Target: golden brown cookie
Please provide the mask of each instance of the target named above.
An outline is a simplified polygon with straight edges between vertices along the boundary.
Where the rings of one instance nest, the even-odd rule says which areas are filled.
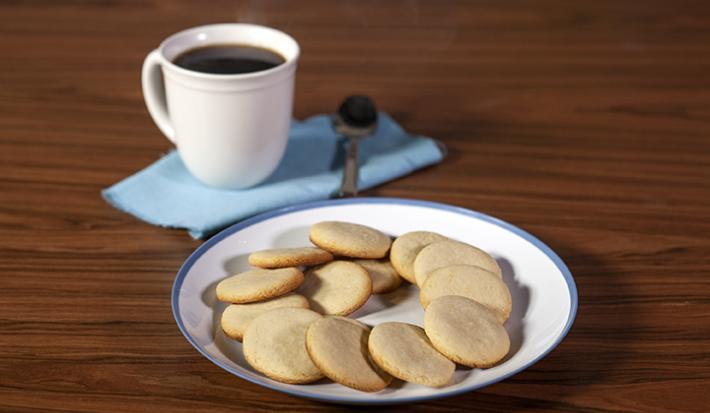
[[[421,287],[420,294],[420,302],[425,309],[431,301],[441,296],[450,295],[464,296],[484,305],[497,313],[501,323],[506,321],[511,311],[512,301],[510,293],[504,282],[496,275],[479,267],[467,265],[451,265],[453,266],[442,267],[431,272]]]
[[[420,327],[409,324],[397,322],[387,322],[375,326],[371,331],[368,343],[368,347],[372,358],[376,364],[393,376],[405,381],[416,383],[432,387],[440,387],[449,383],[455,370],[455,365],[435,349],[430,342],[425,333]]]
[[[290,248],[272,249],[253,252],[248,256],[249,264],[257,267],[270,269],[277,268],[319,265],[334,260],[331,253],[322,249],[313,247],[301,247],[299,248]]]
[[[435,348],[442,354],[457,363],[470,367],[478,367],[483,368],[493,366],[505,357],[510,347],[510,341],[506,330],[500,323],[495,312],[469,298],[449,295],[434,299],[426,308],[424,322],[426,334]]]
[[[396,289],[400,285],[402,280],[389,261],[385,259],[386,260],[353,260],[353,262],[363,267],[369,274],[372,280],[372,294],[388,293]]]
[[[217,298],[221,301],[235,303],[246,303],[260,301],[279,296],[294,290],[303,282],[304,277],[302,272],[296,268],[284,268],[275,270],[255,269],[251,270],[226,278],[217,285],[216,290]]]
[[[433,232],[423,231],[412,231],[404,234],[396,238],[392,244],[390,252],[390,260],[393,266],[400,276],[411,283],[416,284],[413,264],[417,255],[423,248],[434,242],[449,240],[444,236]]]
[[[364,258],[375,259],[384,257],[387,253],[391,244],[391,239],[385,234],[373,228],[357,224],[338,221],[325,221],[313,225],[310,230],[309,238],[315,245],[336,255],[357,258]]]
[[[232,304],[224,310],[221,320],[221,326],[224,332],[227,336],[241,342],[244,332],[253,319],[266,312],[273,309],[287,307],[308,308],[308,301],[305,297],[295,294],[289,294],[269,300],[245,304]]]
[[[275,380],[286,383],[299,384],[313,382],[323,377],[322,373],[312,361],[306,349],[306,333],[310,324],[322,318],[321,315],[311,310],[300,308],[278,308],[266,312],[255,318],[246,329],[243,339],[243,350],[246,361],[256,370]]]
[[[306,272],[305,279],[298,292],[309,300],[310,308],[325,315],[347,315],[361,307],[370,297],[372,289],[372,282],[368,273],[362,266],[346,261],[334,261],[311,269]]]
[[[362,323],[345,317],[329,316],[321,319],[310,325],[306,337],[306,347],[312,360],[325,376],[336,382],[355,389],[368,392],[375,392],[383,389],[391,382],[392,377],[373,362],[370,358],[368,349],[369,327]]]
[[[433,243],[423,248],[416,257],[414,263],[414,272],[417,285],[422,286],[424,281],[431,271],[446,266],[458,264],[472,265],[480,267],[501,276],[501,269],[493,258],[484,251],[471,245],[456,241],[450,240]]]

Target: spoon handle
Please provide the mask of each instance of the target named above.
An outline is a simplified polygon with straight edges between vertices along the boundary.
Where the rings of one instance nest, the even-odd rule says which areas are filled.
[[[358,168],[359,146],[358,139],[349,139],[348,146],[348,150],[344,167],[342,184],[339,196],[342,197],[353,197],[357,195],[358,190],[357,186],[358,178]]]
[[[369,97],[360,95],[354,95],[346,98],[340,106],[334,118],[334,126],[337,133],[348,139],[348,149],[343,172],[343,178],[339,195],[341,197],[353,197],[357,195],[358,173],[359,140],[366,138],[374,133],[377,123],[378,114],[374,104]]]

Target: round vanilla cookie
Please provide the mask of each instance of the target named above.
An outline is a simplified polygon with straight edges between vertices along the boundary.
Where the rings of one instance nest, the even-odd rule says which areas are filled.
[[[369,392],[376,392],[382,390],[391,382],[392,378],[388,373],[384,371],[371,360],[368,349],[368,340],[371,328],[360,322],[349,318],[334,316],[327,316],[310,325],[306,335],[306,347],[311,359],[325,376],[338,383],[359,390]]]
[[[501,269],[493,258],[486,252],[476,247],[461,242],[450,240],[446,240],[433,243],[423,248],[416,257],[414,261],[414,272],[417,285],[421,287],[430,272],[439,268],[451,265],[460,264],[472,265],[480,267],[494,273],[501,278]]]
[[[390,252],[390,260],[393,266],[400,276],[411,283],[416,284],[413,264],[417,255],[423,248],[434,242],[449,240],[444,236],[433,232],[423,231],[412,231],[404,234],[396,238],[392,244]]]
[[[253,319],[266,312],[273,309],[286,307],[309,308],[307,299],[301,295],[293,294],[289,294],[269,300],[260,302],[244,304],[232,304],[226,308],[222,315],[221,322],[222,329],[227,336],[238,341],[242,340],[244,332]]]
[[[308,309],[300,308],[277,308],[266,312],[255,318],[246,329],[243,339],[243,350],[246,361],[256,370],[275,380],[286,383],[299,384],[312,382],[320,379],[324,376],[312,361],[306,349],[306,333],[310,324],[322,318],[320,314]]]
[[[434,299],[425,310],[424,324],[426,333],[434,347],[442,354],[457,363],[470,367],[491,367],[504,358],[510,349],[510,341],[506,330],[500,323],[495,312],[471,299],[465,297],[449,295]]]
[[[328,251],[336,255],[357,258],[364,258],[375,259],[384,257],[387,253],[391,244],[391,240],[389,236],[373,228],[362,225],[337,221],[326,221],[312,225],[310,230],[309,237],[312,242],[319,247]]]
[[[250,265],[262,268],[278,268],[304,266],[310,266],[322,264],[334,260],[331,253],[322,249],[313,247],[301,247],[299,248],[289,248],[273,249],[258,251],[251,253],[248,258]]]
[[[370,297],[372,289],[372,281],[367,271],[360,265],[346,261],[333,261],[321,266],[312,268],[306,272],[304,281],[297,292],[309,300],[310,308],[325,315],[347,315],[361,307]]]
[[[498,316],[498,321],[504,323],[508,318],[511,311],[512,301],[510,293],[505,283],[496,275],[479,267],[468,265],[453,265],[440,268],[430,272],[420,289],[420,301],[425,310],[431,301],[441,296],[454,295],[467,297],[495,311]]]
[[[400,286],[402,280],[389,261],[385,260],[354,260],[351,261],[363,267],[369,274],[372,280],[372,294],[388,293]]]
[[[416,383],[432,387],[440,387],[449,383],[455,370],[455,364],[442,355],[432,346],[423,329],[414,325],[397,322],[387,322],[375,326],[370,333],[368,347],[373,361],[383,369],[393,376],[405,381]]]
[[[254,269],[226,278],[219,283],[216,288],[216,292],[217,298],[221,301],[235,303],[246,303],[264,300],[282,295],[294,290],[304,281],[304,275],[298,268],[284,268],[271,270],[261,269]]]

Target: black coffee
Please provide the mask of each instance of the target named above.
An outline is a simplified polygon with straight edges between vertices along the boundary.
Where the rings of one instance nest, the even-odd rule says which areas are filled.
[[[176,65],[189,70],[213,74],[241,74],[261,71],[273,68],[285,62],[285,58],[273,51],[263,48],[245,45],[233,44],[222,44],[190,49],[177,56],[173,61]]]

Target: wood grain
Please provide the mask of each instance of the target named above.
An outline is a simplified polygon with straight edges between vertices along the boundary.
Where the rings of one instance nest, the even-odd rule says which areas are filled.
[[[183,260],[199,243],[180,231],[153,228],[107,206],[98,191],[154,161],[171,147],[150,120],[143,103],[138,77],[143,57],[166,36],[185,27],[214,22],[241,21],[270,25],[290,32],[302,44],[303,56],[297,77],[296,116],[332,111],[347,93],[367,93],[408,129],[442,139],[452,151],[445,163],[369,191],[367,195],[415,198],[451,203],[498,216],[535,234],[563,256],[579,284],[580,304],[577,320],[567,339],[543,361],[504,382],[461,396],[386,411],[702,412],[710,409],[710,25],[710,3],[697,1],[595,2],[401,1],[373,2],[219,1],[206,4],[183,1],[13,1],[0,2],[0,410],[10,412],[136,412],[333,411],[341,408],[291,397],[242,381],[204,360],[180,335],[170,312],[170,283]]]

